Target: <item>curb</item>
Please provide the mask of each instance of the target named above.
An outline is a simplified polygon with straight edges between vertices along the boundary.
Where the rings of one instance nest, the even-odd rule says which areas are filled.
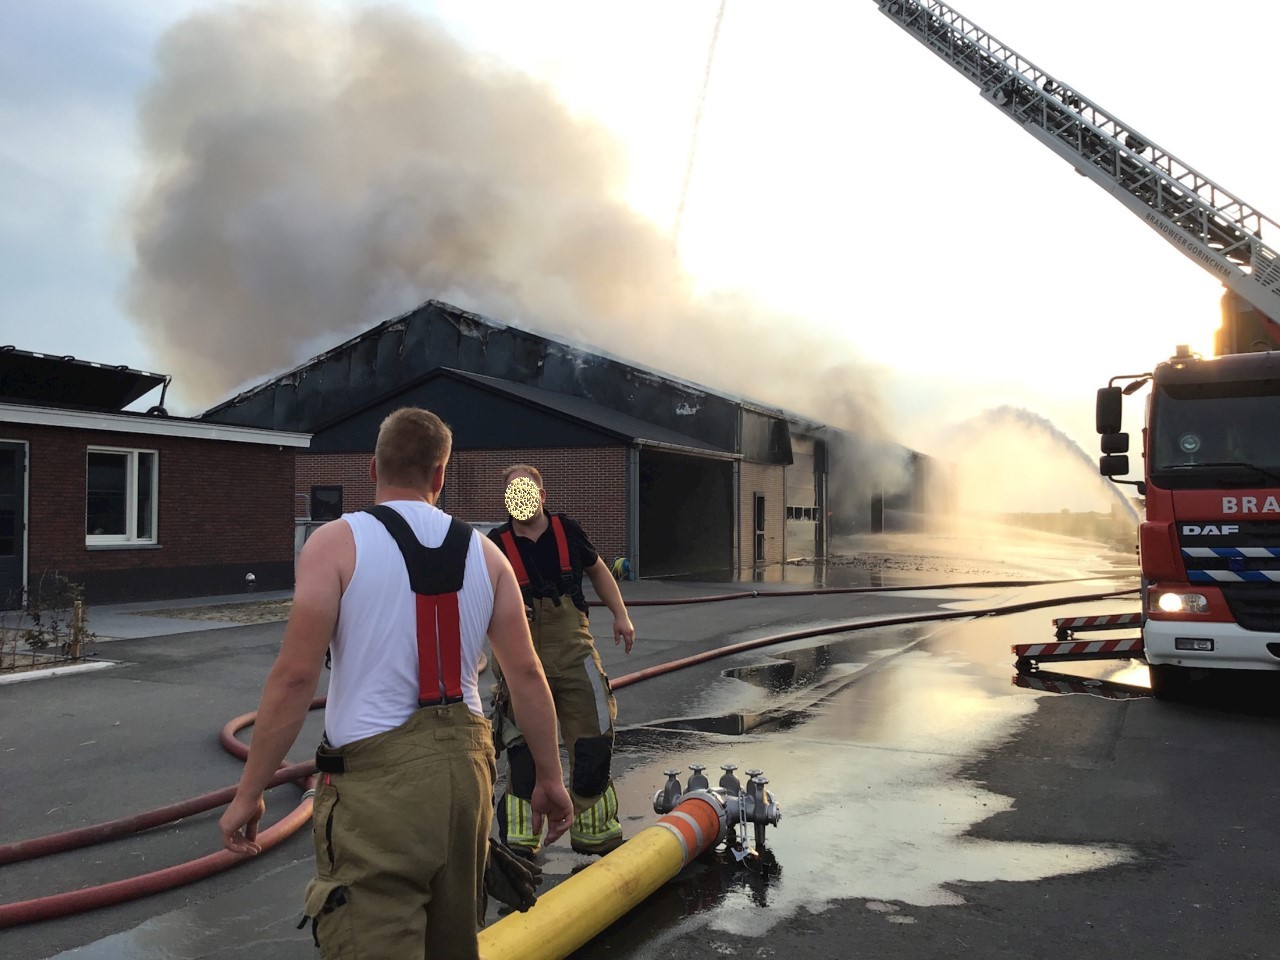
[[[83,663],[33,670],[10,674],[0,675],[0,685],[36,680],[79,673],[95,671],[121,665],[121,661],[92,661]]]

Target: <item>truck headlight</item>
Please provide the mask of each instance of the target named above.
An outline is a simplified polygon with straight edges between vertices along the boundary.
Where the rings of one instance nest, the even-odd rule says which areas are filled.
[[[1198,614],[1207,613],[1209,607],[1207,599],[1204,595],[1191,593],[1181,593],[1164,592],[1154,595],[1152,607],[1166,613],[1185,613]]]

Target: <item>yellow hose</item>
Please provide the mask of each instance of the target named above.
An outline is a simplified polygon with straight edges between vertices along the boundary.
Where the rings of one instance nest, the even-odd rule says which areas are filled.
[[[479,933],[479,950],[482,960],[562,960],[651,895],[668,880],[676,875],[690,859],[718,842],[719,813],[708,801],[691,798],[612,852],[540,896],[535,906],[525,913],[513,913]]]

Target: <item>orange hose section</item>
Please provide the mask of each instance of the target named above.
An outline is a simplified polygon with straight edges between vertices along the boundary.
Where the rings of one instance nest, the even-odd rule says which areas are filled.
[[[695,797],[683,800],[674,811],[659,818],[659,823],[674,829],[681,837],[686,854],[683,866],[719,841],[720,819],[718,811],[708,801]]]

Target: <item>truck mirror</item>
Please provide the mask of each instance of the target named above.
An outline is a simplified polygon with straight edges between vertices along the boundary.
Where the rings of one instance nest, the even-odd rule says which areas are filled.
[[[1096,428],[1098,433],[1103,435],[1119,433],[1122,426],[1122,389],[1118,387],[1104,387],[1097,390],[1096,421]]]
[[[1101,450],[1103,454],[1127,454],[1129,451],[1129,435],[1126,433],[1107,433],[1102,436],[1101,441]]]
[[[1099,462],[1099,470],[1101,475],[1105,477],[1113,477],[1126,475],[1129,471],[1129,457],[1125,454],[1102,455]]]

